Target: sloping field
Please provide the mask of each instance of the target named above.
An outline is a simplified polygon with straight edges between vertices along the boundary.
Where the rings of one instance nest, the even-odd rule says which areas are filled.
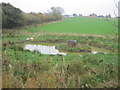
[[[119,31],[118,30],[115,26],[114,23],[115,22],[117,22],[117,20],[107,20],[100,18],[84,17],[73,17],[71,18],[65,18],[64,21],[50,24],[36,27],[30,29],[29,31],[31,32],[35,32],[44,31],[49,32],[64,33],[76,33],[85,34],[89,34],[104,35],[112,36]]]

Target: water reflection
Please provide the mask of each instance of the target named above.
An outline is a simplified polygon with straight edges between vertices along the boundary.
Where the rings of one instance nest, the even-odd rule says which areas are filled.
[[[37,51],[42,54],[47,54],[58,55],[56,54],[63,55],[67,55],[67,53],[63,53],[59,52],[56,48],[55,50],[55,46],[51,46],[39,45],[35,45],[27,44],[26,46],[25,44],[24,50]]]
[[[108,53],[97,51],[92,51],[92,54],[103,53],[103,54],[107,54]]]

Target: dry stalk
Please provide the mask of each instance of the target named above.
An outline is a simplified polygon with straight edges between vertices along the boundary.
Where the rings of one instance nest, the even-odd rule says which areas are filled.
[[[65,63],[65,59],[63,55],[62,57],[62,61]]]
[[[80,88],[80,77],[78,77],[78,88]]]
[[[25,88],[22,82],[21,82],[11,74],[10,75],[20,84],[17,84],[22,86],[22,88]]]
[[[52,57],[50,57],[50,63],[52,63]]]
[[[64,69],[63,67],[62,69],[62,74],[64,75],[65,74]]]

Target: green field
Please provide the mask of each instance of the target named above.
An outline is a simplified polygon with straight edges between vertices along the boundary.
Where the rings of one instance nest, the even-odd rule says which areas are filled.
[[[118,32],[117,28],[115,27],[114,22],[117,22],[117,20],[107,20],[100,18],[83,17],[82,17],[74,17],[70,18],[65,18],[64,21],[56,23],[45,25],[33,28],[30,29],[30,32],[38,32],[42,30],[43,31],[50,32],[65,33],[74,33],[87,34],[91,34],[102,35],[106,35],[111,36]]]

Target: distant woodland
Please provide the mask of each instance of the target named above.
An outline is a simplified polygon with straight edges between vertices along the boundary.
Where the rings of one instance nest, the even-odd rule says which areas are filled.
[[[2,5],[2,28],[5,29],[9,29],[18,28],[24,26],[39,24],[45,23],[48,22],[56,21],[62,19],[62,15],[61,15],[64,11],[64,9],[60,7],[51,7],[50,11],[46,13],[42,14],[44,13],[36,13],[32,12],[30,13],[26,13],[22,11],[18,8],[15,7],[9,3],[1,3]]]

